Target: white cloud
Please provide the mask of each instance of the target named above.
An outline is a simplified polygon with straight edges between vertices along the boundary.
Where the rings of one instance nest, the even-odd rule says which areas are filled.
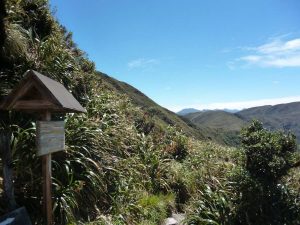
[[[164,106],[173,112],[177,112],[185,108],[193,108],[201,110],[207,109],[211,110],[222,109],[236,109],[240,110],[253,107],[267,105],[273,105],[286,103],[295,102],[299,102],[300,100],[300,96],[292,96],[288,97],[279,98],[267,99],[263,99],[247,101],[233,102],[221,102],[206,104],[200,104],[184,105],[178,106],[180,105],[174,106]]]
[[[289,41],[285,41],[285,42],[280,39],[276,39],[271,42],[258,47],[257,46],[257,51],[263,54],[277,54],[281,55],[283,54],[295,52],[300,50],[300,38],[296,39],[290,40]]]
[[[300,38],[297,38],[283,41],[281,37],[273,39],[272,41],[256,47],[248,47],[242,48],[250,53],[239,58],[234,61],[236,63],[241,62],[245,62],[249,65],[254,65],[264,67],[275,67],[279,68],[288,67],[300,67]]]
[[[261,56],[255,55],[250,55],[242,57],[239,59],[250,62],[250,63],[254,63],[261,62],[259,61],[263,58]]]
[[[160,62],[156,59],[150,59],[138,58],[140,59],[136,59],[129,62],[128,63],[127,65],[129,69],[141,68],[145,68],[150,67],[159,63]]]

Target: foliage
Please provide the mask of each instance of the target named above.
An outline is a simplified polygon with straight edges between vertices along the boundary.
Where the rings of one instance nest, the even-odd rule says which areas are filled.
[[[241,164],[241,168],[237,171],[233,177],[236,183],[235,187],[238,194],[236,201],[236,207],[235,224],[298,224],[300,220],[299,214],[300,210],[300,201],[299,194],[287,186],[283,181],[285,176],[289,173],[296,161],[296,145],[295,136],[291,134],[285,134],[281,132],[271,132],[263,128],[262,124],[254,120],[250,126],[244,129],[241,135],[245,156],[244,163]]]
[[[7,36],[1,56],[1,95],[7,94],[21,78],[22,74],[29,68],[37,70],[62,83],[87,108],[87,115],[68,115],[64,118],[66,125],[66,151],[54,154],[52,159],[53,171],[53,189],[54,211],[56,222],[60,224],[75,223],[79,221],[89,221],[110,217],[114,224],[140,224],[142,220],[153,220],[158,221],[162,216],[157,218],[150,215],[150,208],[146,213],[140,205],[145,195],[161,196],[159,202],[167,202],[165,207],[151,210],[162,215],[166,215],[167,205],[172,205],[169,198],[162,197],[161,191],[167,192],[168,186],[166,179],[167,167],[163,165],[167,159],[160,156],[161,149],[154,148],[154,142],[163,147],[161,136],[165,135],[152,118],[131,103],[127,97],[118,95],[115,91],[111,91],[103,82],[100,76],[95,72],[93,63],[86,59],[85,54],[75,46],[72,40],[72,35],[57,23],[51,14],[47,0],[31,1],[21,1],[9,0],[6,5],[8,14],[6,21],[6,30]],[[20,205],[25,205],[35,223],[41,224],[41,163],[36,154],[34,139],[35,131],[34,116],[14,113],[9,116],[1,116],[1,124],[13,128],[13,139],[12,148],[14,152],[15,186],[17,200]]]
[[[201,142],[188,137],[183,133],[202,135],[189,127],[175,115],[159,107],[135,89],[96,72],[93,64],[72,40],[72,34],[59,24],[52,15],[47,0],[8,0],[6,6],[8,14],[5,20],[6,40],[0,51],[0,97],[6,95],[20,80],[27,69],[35,69],[60,82],[74,95],[87,110],[87,114],[69,114],[64,117],[57,115],[54,119],[64,120],[66,125],[66,151],[53,154],[52,163],[53,199],[55,220],[56,224],[148,224],[158,224],[173,211],[188,212],[188,224],[229,224],[235,209],[235,204],[241,207],[241,202],[229,177],[236,177],[243,181],[236,171],[248,172],[239,168],[245,160],[242,153],[235,149],[221,146],[210,142]],[[25,205],[34,224],[42,224],[41,200],[41,161],[36,155],[35,142],[35,115],[14,112],[8,113],[1,112],[0,120],[1,128],[12,135],[11,148],[13,152],[14,181],[18,205]],[[277,170],[278,165],[283,169],[291,165],[292,155],[288,156],[280,154],[282,143],[293,149],[293,138],[287,139],[292,142],[274,141],[279,148],[272,149],[279,156],[270,163],[264,162],[266,173],[261,173],[263,178],[267,173],[269,179],[276,181],[283,175],[294,172],[290,170]],[[296,194],[298,174],[292,173],[284,190],[291,196]],[[5,203],[0,200],[0,210],[2,214],[5,210]],[[250,166],[252,175],[257,167]],[[288,206],[295,207],[287,199]],[[131,101],[127,95],[133,96]],[[271,176],[274,171],[277,176]],[[168,126],[170,124],[179,126]]]
[[[246,157],[246,165],[245,169],[250,173],[250,176],[254,177],[266,185],[273,185],[277,183],[283,176],[287,174],[289,170],[295,162],[293,157],[295,152],[297,148],[295,140],[295,136],[291,134],[286,135],[281,132],[270,132],[264,129],[261,123],[254,121],[248,128],[243,130],[242,135],[242,142]]]
[[[190,199],[187,206],[188,216],[186,220],[187,224],[280,224],[299,224],[300,197],[299,190],[299,169],[294,169],[299,163],[299,154],[296,150],[295,137],[291,134],[285,134],[281,132],[271,132],[263,128],[261,123],[255,121],[244,129],[241,135],[243,146],[243,150],[213,147],[213,148],[201,151],[196,154],[191,154],[193,160],[189,162],[189,169],[198,166],[197,172],[192,172],[189,179],[192,184],[193,189],[189,189]]]
[[[109,88],[115,92],[128,96],[131,99],[132,103],[141,108],[145,113],[144,117],[150,119],[147,124],[150,128],[153,122],[160,126],[161,129],[165,129],[169,126],[175,126],[185,134],[202,140],[205,139],[204,132],[200,132],[195,126],[188,121],[183,118],[184,117],[180,117],[175,113],[170,111],[160,106],[137,89],[124,82],[119,81],[101,72],[96,73],[101,77],[103,81],[107,86]]]
[[[188,192],[191,196],[186,208],[188,215],[186,222],[188,224],[230,224],[233,205],[231,200],[235,195],[230,181],[228,177],[234,170],[237,162],[233,159],[238,159],[239,153],[236,149],[223,147],[217,145],[212,143],[202,143],[196,147],[197,151],[190,155],[184,163],[184,167],[189,168],[188,185]]]

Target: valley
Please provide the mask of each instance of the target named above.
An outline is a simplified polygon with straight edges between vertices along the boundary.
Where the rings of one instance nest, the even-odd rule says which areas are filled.
[[[300,142],[300,102],[291,102],[293,103],[280,104],[271,106],[271,105],[262,106],[245,109],[234,113],[222,110],[206,110],[182,115],[182,117],[186,118],[196,126],[200,128],[206,127],[213,130],[217,130],[219,134],[224,135],[225,142],[226,136],[235,137],[236,139],[241,129],[254,119],[262,122],[265,128],[272,130],[281,130],[285,132],[290,132],[295,134],[299,144]],[[226,142],[229,144],[237,144],[234,142]]]

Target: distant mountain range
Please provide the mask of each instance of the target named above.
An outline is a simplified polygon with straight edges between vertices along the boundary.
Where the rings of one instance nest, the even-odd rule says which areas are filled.
[[[200,110],[192,108],[187,108],[183,109],[178,112],[177,113],[177,114],[182,116],[192,113],[200,112]]]
[[[198,128],[192,123],[188,120],[162,107],[155,102],[140,91],[132,86],[126,83],[113,78],[103,73],[99,72],[97,73],[101,78],[103,83],[110,89],[122,95],[129,97],[134,104],[139,107],[147,114],[152,115],[156,122],[162,126],[165,127],[169,125],[175,126],[182,130],[186,135],[193,136],[194,138],[203,140],[207,139],[207,134],[210,134],[211,132],[209,128]]]
[[[192,113],[186,114],[182,116],[190,121],[198,127],[206,127],[215,130],[221,137],[225,139],[224,142],[228,144],[236,144],[237,140],[237,135],[242,127],[246,126],[251,120],[256,119],[262,122],[264,126],[268,129],[273,130],[282,130],[287,132],[290,131],[294,133],[297,137],[298,142],[300,143],[300,102],[292,102],[294,103],[281,104],[272,106],[270,105],[255,107],[239,111],[234,113],[230,113],[223,110],[216,110],[200,111]]]
[[[296,134],[300,144],[300,102],[270,106],[264,106],[246,109],[241,111],[224,109],[225,110],[199,110],[191,108],[182,110],[176,114],[160,106],[137,89],[124,82],[119,81],[103,73],[99,72],[99,75],[108,88],[121,94],[129,97],[133,103],[143,109],[145,113],[153,115],[156,122],[164,127],[169,125],[176,126],[189,136],[192,136],[198,139],[206,140],[208,139],[222,144],[237,145],[239,142],[238,135],[242,127],[246,126],[248,122],[255,118],[263,122],[265,127],[274,130],[274,129],[289,130]]]
[[[211,140],[218,143],[223,144],[227,144],[232,142],[235,137],[235,133],[230,138],[227,132],[224,138],[223,136],[224,135],[214,128],[210,128],[209,126],[197,126],[187,118],[179,115],[168,110],[162,107],[149,98],[144,94],[140,91],[132,86],[124,82],[115,79],[103,73],[97,72],[103,82],[107,87],[113,91],[125,96],[129,97],[134,104],[139,107],[147,114],[152,115],[157,124],[159,124],[163,127],[170,126],[168,125],[175,126],[181,130],[187,135],[202,140]],[[190,113],[191,112],[196,112],[191,109]],[[197,113],[200,110],[196,110]]]
[[[207,110],[209,109],[200,110],[193,108],[187,108],[183,109],[176,113],[181,116],[183,116],[187,115],[187,114],[199,112],[210,111],[219,111],[221,110]],[[223,111],[231,113],[235,113],[239,111],[240,110],[234,109],[222,109],[221,111]]]

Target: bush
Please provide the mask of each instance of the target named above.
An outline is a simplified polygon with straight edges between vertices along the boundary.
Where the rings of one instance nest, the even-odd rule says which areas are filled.
[[[295,165],[297,152],[295,136],[291,134],[285,134],[281,132],[271,132],[263,128],[262,124],[257,121],[253,121],[250,126],[244,129],[241,134],[243,150],[245,155],[244,161],[233,177],[236,185],[235,186],[237,192],[236,207],[234,222],[236,224],[300,224],[300,213],[299,195],[297,196],[293,190],[288,188],[283,181],[283,179]]]
[[[189,150],[188,141],[189,139],[184,135],[173,127],[168,127],[167,130],[165,137],[165,138],[168,142],[168,144],[165,148],[166,153],[167,153],[174,159],[180,161],[184,160],[188,154],[188,148]]]
[[[229,177],[235,167],[235,161],[236,149],[223,147],[217,145],[212,143],[199,143],[190,154],[183,163],[184,166],[189,172],[185,174],[186,183],[190,197],[189,201],[186,204],[185,209],[187,213],[186,223],[191,225],[214,224],[231,224],[231,216],[233,209],[232,199],[235,193],[230,182]]]
[[[300,164],[298,160],[299,156],[297,149],[294,135],[280,132],[271,132],[263,128],[261,123],[254,121],[251,125],[243,130],[241,134],[242,149],[236,149],[224,148],[213,145],[203,144],[190,151],[188,156],[182,163],[182,167],[188,169],[182,176],[190,196],[185,208],[187,215],[186,223],[192,225],[200,224],[247,225],[275,225],[284,224],[291,225],[300,224],[300,202],[299,169],[292,169]]]

